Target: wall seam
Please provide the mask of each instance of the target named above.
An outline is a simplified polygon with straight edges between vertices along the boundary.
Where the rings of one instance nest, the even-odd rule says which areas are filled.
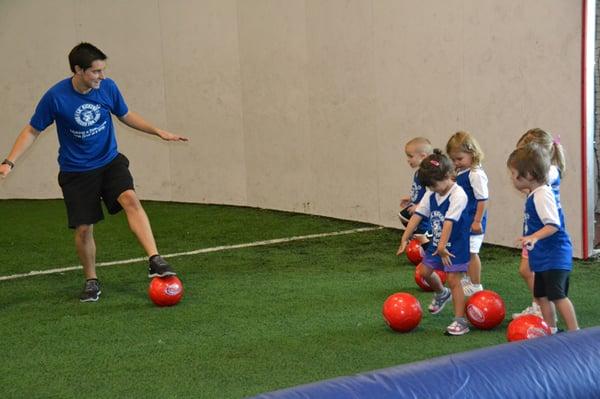
[[[163,98],[164,106],[165,124],[170,131],[169,120],[167,88],[165,60],[164,47],[164,42],[162,21],[161,14],[160,0],[156,0],[156,5],[158,20],[158,26],[160,41],[160,46],[161,56],[160,63],[162,70]],[[173,170],[172,165],[173,161],[172,146],[168,142],[168,167],[169,185],[168,183],[169,191],[169,196],[168,194],[169,201],[173,201]]]
[[[250,201],[248,189],[249,185],[249,177],[247,161],[248,157],[248,150],[247,145],[244,112],[245,105],[244,96],[244,75],[242,65],[240,22],[239,0],[235,2],[236,11],[237,51],[239,69],[240,85],[240,108],[241,130],[244,150],[243,153],[244,158],[242,163],[244,167],[244,179],[245,183],[244,192],[245,202],[247,206],[257,206],[257,204],[251,204]]]

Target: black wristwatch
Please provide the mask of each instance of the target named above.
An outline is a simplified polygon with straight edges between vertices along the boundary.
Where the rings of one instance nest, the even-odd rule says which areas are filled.
[[[7,159],[4,159],[1,164],[6,164],[10,166],[11,170],[15,167],[15,164],[11,161]]]

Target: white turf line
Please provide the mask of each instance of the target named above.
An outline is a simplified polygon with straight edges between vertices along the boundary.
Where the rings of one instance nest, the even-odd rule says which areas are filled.
[[[162,255],[165,258],[195,255],[200,254],[214,252],[276,244],[317,238],[351,234],[371,231],[383,229],[385,227],[380,226],[373,227],[353,229],[327,233],[323,233],[306,235],[252,242],[241,244],[229,245],[206,248],[185,252]],[[42,275],[60,273],[82,269],[82,265],[36,271],[31,271],[27,273],[9,275],[7,276],[0,276],[0,281],[7,280],[12,280],[20,278]],[[102,267],[146,261],[147,257],[97,263],[96,267]]]

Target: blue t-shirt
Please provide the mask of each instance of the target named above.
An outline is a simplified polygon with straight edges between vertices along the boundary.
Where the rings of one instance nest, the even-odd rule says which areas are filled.
[[[488,201],[488,179],[483,169],[478,167],[473,169],[467,169],[459,172],[456,177],[456,181],[463,189],[467,195],[468,199],[468,203],[466,211],[468,219],[469,226],[473,223],[477,208],[478,201]],[[473,235],[480,235],[485,233],[487,222],[487,209],[483,214],[481,222],[482,226],[482,233],[470,233]]]
[[[128,113],[128,108],[115,82],[110,79],[104,79],[98,89],[93,89],[86,94],[79,93],[72,86],[71,77],[59,82],[46,92],[37,106],[34,114],[31,119],[30,124],[33,128],[41,132],[56,121],[59,144],[58,163],[62,172],[83,172],[101,167],[112,161],[118,154],[114,125],[110,113],[120,117]]]
[[[532,191],[527,198],[525,205],[525,213],[523,231],[524,236],[530,235],[541,229],[546,225],[550,225],[559,228],[557,232],[541,240],[537,241],[532,249],[528,249],[528,253],[530,269],[535,272],[541,272],[554,269],[565,270],[572,270],[572,245],[569,236],[565,229],[564,220],[562,209],[558,207],[557,201],[552,189],[549,185],[543,185]]]
[[[452,262],[456,264],[463,264],[469,262],[470,258],[470,242],[469,237],[470,225],[467,219],[466,208],[468,200],[464,190],[455,182],[448,192],[443,196],[431,191],[426,192],[416,211],[416,213],[430,221],[432,236],[432,242],[428,245],[426,251],[430,256],[436,251],[441,236],[443,225],[445,221],[453,221],[453,226],[446,248],[453,255]],[[434,258],[441,264],[441,259],[437,254]]]
[[[410,193],[410,202],[413,204],[418,205],[424,196],[426,191],[426,187],[422,183],[418,177],[418,171],[416,171],[413,176],[413,180]],[[420,234],[423,234],[429,231],[430,227],[429,221],[427,218],[423,218],[415,231]]]

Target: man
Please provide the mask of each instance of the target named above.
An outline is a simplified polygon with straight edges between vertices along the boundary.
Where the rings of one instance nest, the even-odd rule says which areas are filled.
[[[104,218],[101,205],[102,200],[111,214],[124,210],[131,230],[149,257],[149,277],[163,277],[176,274],[169,264],[159,255],[149,220],[134,190],[133,178],[128,168],[129,160],[118,152],[114,128],[111,117],[112,113],[128,126],[140,131],[158,136],[167,141],[187,141],[187,138],[154,127],[136,113],[129,110],[115,82],[104,76],[107,56],[92,44],[80,43],[69,53],[69,62],[73,76],[59,82],[47,91],[41,99],[29,124],[22,129],[6,159],[0,165],[0,177],[4,178],[11,172],[20,156],[30,147],[42,131],[55,122],[59,141],[59,151],[58,162],[60,167],[59,180],[67,211],[69,227],[75,230],[76,251],[82,263],[86,282],[80,297],[81,302],[97,301],[101,292],[96,273],[96,249],[93,233],[93,225]]]

